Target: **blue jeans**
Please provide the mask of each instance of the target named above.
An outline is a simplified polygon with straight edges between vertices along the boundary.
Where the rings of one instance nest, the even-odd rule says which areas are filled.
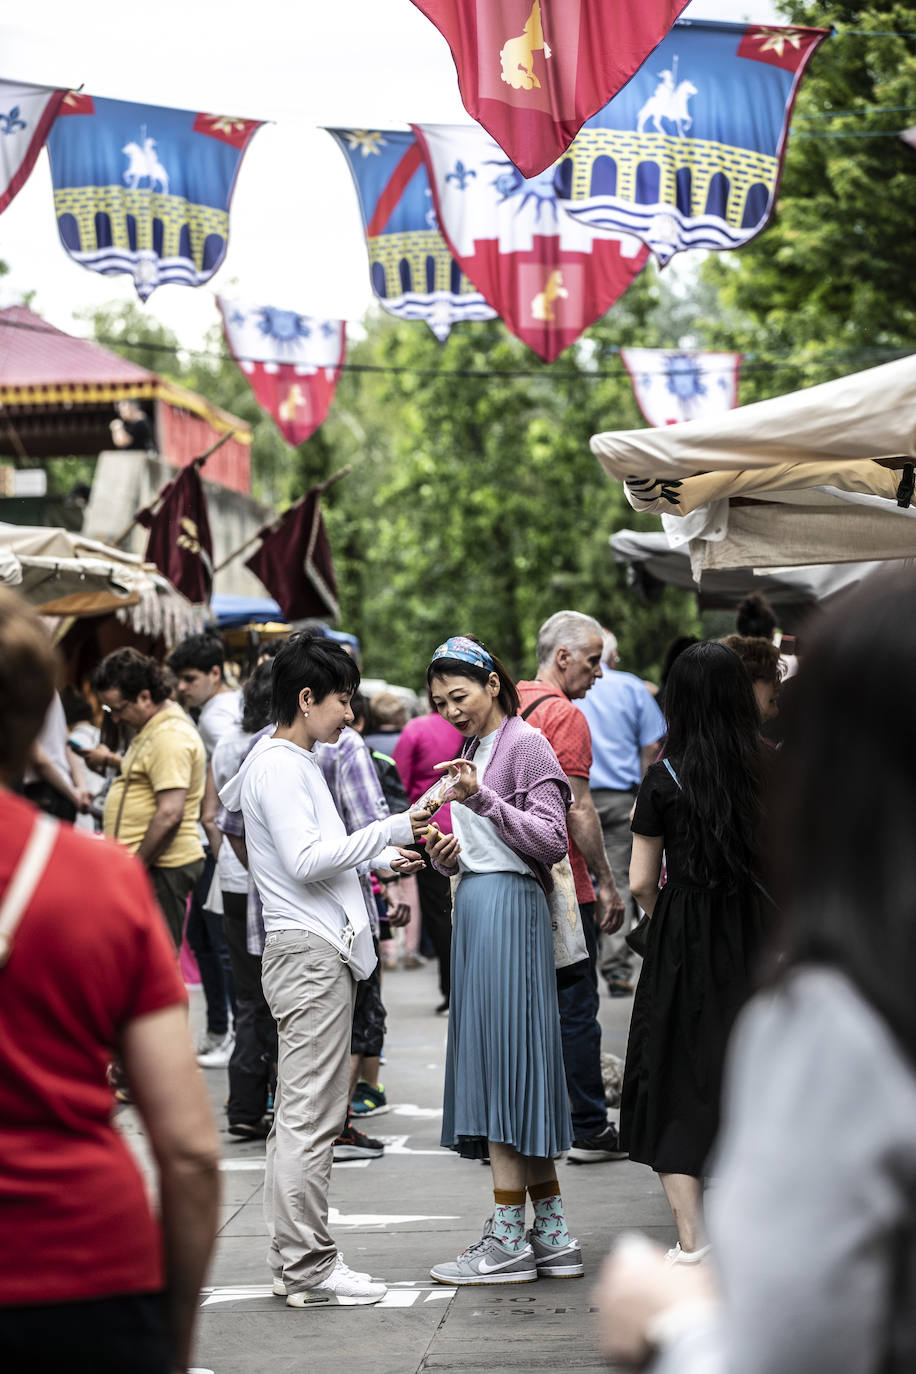
[[[599,999],[596,970],[597,936],[594,916],[595,902],[580,904],[580,912],[590,958],[564,971],[563,985],[557,987],[564,1063],[575,1141],[598,1135],[607,1125],[607,1109],[601,1069],[601,1029],[598,1021]]]

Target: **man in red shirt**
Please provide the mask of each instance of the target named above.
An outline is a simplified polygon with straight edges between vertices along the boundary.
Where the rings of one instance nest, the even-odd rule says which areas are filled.
[[[600,822],[588,786],[593,753],[588,725],[582,713],[573,706],[573,699],[583,697],[600,675],[603,635],[598,621],[575,611],[559,611],[540,627],[537,649],[538,663],[537,678],[517,683],[523,716],[547,738],[568,778],[574,801],[568,815],[569,855],[590,958],[558,973],[558,995],[564,1058],[574,1135],[568,1159],[581,1164],[622,1158],[615,1126],[608,1121],[600,1058],[601,1030],[597,1018],[599,1003],[596,969],[597,929],[610,932],[620,926],[625,910],[606,856]],[[597,881],[597,895],[589,873]]]

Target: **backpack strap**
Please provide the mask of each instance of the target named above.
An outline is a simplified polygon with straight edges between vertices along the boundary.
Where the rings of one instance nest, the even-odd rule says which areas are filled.
[[[552,699],[557,694],[553,693],[549,693],[540,697],[519,713],[522,720],[527,720],[539,706]]]
[[[39,813],[0,904],[0,967],[4,966],[9,958],[16,929],[30,902],[47,866],[59,829],[58,822],[49,816]]]

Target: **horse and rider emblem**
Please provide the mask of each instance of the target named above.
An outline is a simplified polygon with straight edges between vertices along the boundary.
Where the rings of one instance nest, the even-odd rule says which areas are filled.
[[[660,81],[653,93],[640,108],[637,118],[637,132],[641,134],[646,131],[647,124],[651,123],[657,133],[665,135],[670,131],[663,126],[665,122],[674,124],[678,137],[683,137],[694,123],[688,108],[689,100],[698,93],[698,88],[689,80],[677,80],[677,57],[674,58],[673,69],[666,69],[659,73]]]
[[[132,190],[138,188],[142,182],[149,181],[151,191],[158,186],[162,194],[169,195],[169,178],[168,173],[159,158],[156,140],[147,135],[145,125],[141,129],[141,142],[130,141],[120,150],[128,159],[128,166],[122,175],[125,185]]]

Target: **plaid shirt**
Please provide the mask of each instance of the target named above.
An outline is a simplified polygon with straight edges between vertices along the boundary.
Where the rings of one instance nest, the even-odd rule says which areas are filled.
[[[357,731],[347,726],[336,744],[320,744],[315,747],[315,755],[341,817],[349,834],[374,821],[384,819],[390,814],[369,749]],[[362,865],[357,869],[373,934],[378,938],[379,930],[378,910],[372,890],[369,865]]]

